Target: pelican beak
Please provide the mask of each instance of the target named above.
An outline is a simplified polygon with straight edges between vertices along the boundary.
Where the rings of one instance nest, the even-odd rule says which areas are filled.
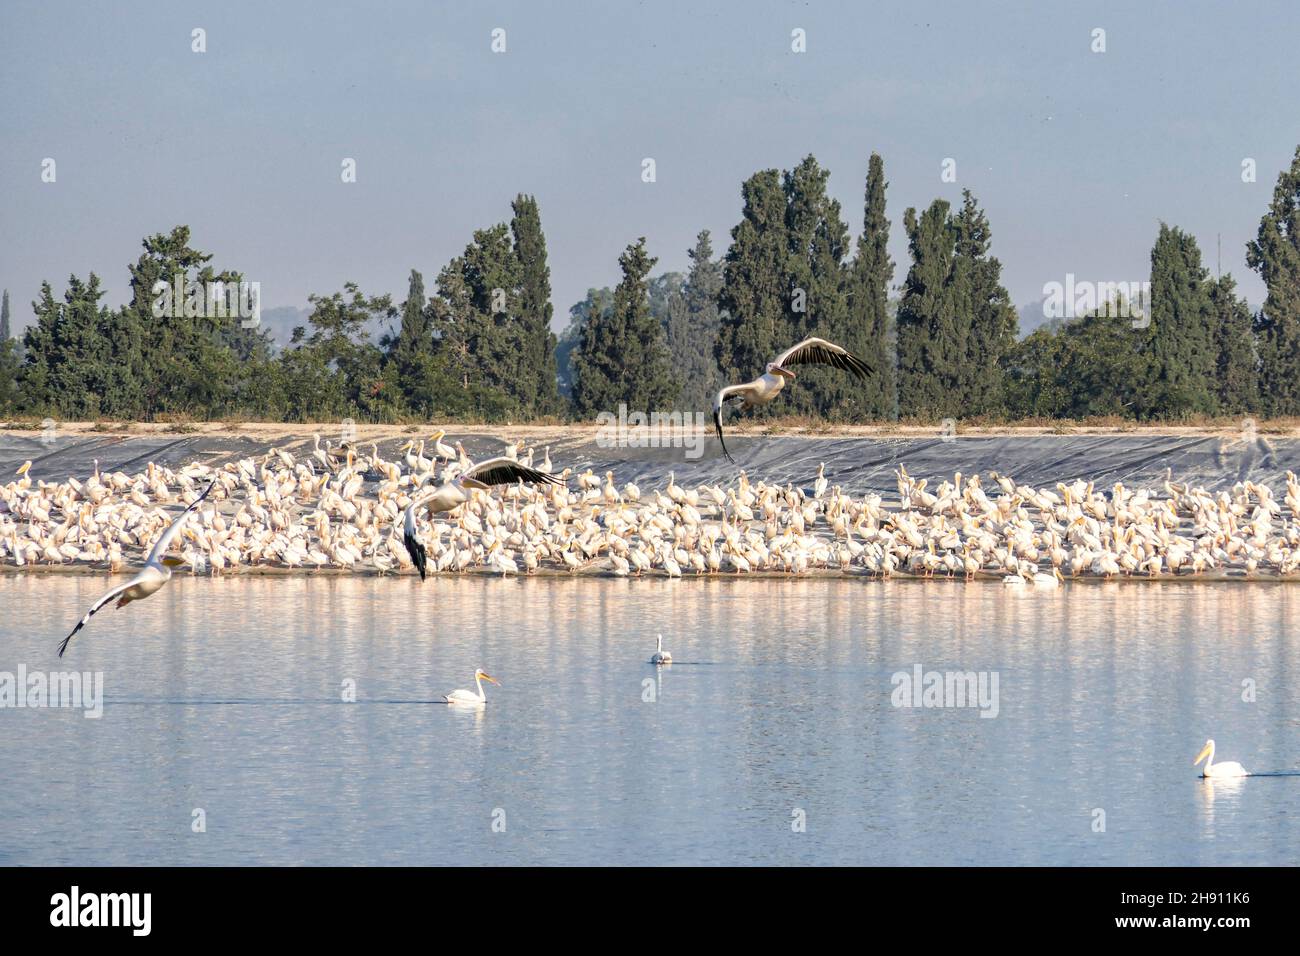
[[[1193,762],[1193,766],[1197,765],[1209,755],[1211,747],[1207,744],[1200,752]]]
[[[24,476],[30,469],[32,463],[30,460],[23,463],[17,471],[16,476]]]
[[[161,558],[161,563],[165,566],[171,568],[175,568],[183,566],[185,563],[184,559],[177,556],[168,555]]]
[[[789,380],[795,380],[796,376],[792,371],[779,366],[774,366],[774,371]]]
[[[501,686],[500,681],[493,677],[483,672],[482,678],[498,686]]]

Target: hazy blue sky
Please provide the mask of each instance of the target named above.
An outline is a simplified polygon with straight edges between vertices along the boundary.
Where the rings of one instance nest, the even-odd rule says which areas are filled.
[[[873,149],[885,158],[898,282],[907,272],[902,210],[972,188],[988,212],[1006,283],[1018,305],[1039,298],[1047,280],[1143,280],[1160,218],[1194,232],[1212,269],[1221,232],[1223,269],[1236,273],[1252,303],[1262,300],[1261,284],[1244,266],[1244,248],[1300,138],[1297,46],[1300,6],[1293,2],[939,3],[545,3],[71,3],[6,1],[0,9],[0,278],[23,321],[41,280],[97,271],[119,303],[142,236],[187,222],[197,245],[261,284],[263,306],[304,305],[308,292],[332,292],[347,280],[403,298],[410,267],[432,278],[478,228],[506,218],[516,192],[537,194],[549,245],[558,326],[588,286],[615,283],[622,246],[644,234],[663,268],[683,268],[696,231],[709,227],[721,254],[740,213],[740,183],[760,167],[789,168],[810,151],[832,172],[831,187],[856,235],[867,159]],[[358,160],[358,183],[340,183],[342,158]],[[508,53],[489,50],[493,27],[507,30]],[[207,29],[207,53],[190,52],[193,27]],[[957,160],[958,183],[939,181],[944,157]],[[57,160],[57,184],[39,180],[44,157]],[[1258,182],[1241,182],[1242,158],[1258,161]],[[1106,29],[1107,53],[1090,52],[1091,30]],[[656,159],[658,182],[641,182],[642,158]],[[806,29],[807,53],[791,53],[790,33]]]

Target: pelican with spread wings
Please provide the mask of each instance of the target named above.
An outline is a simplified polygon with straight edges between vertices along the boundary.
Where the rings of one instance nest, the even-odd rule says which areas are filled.
[[[522,464],[508,457],[498,457],[477,464],[431,491],[414,495],[403,515],[403,542],[422,579],[426,577],[427,551],[418,539],[416,518],[419,510],[424,507],[430,515],[451,511],[468,500],[470,491],[477,489],[485,490],[493,486],[512,484],[517,481],[541,484],[563,485],[563,481],[558,477]]]
[[[166,553],[189,516],[208,495],[217,483],[215,478],[202,493],[175,519],[169,524],[150,552],[143,569],[128,581],[110,590],[95,602],[59,646],[59,657],[63,656],[71,640],[90,620],[101,609],[116,597],[118,608],[149,596],[158,591],[171,578],[173,569],[186,563],[183,559]]]
[[[866,378],[872,370],[862,359],[840,346],[820,338],[810,337],[788,349],[767,365],[763,374],[749,383],[727,386],[719,391],[713,403],[713,418],[718,439],[728,460],[735,462],[726,448],[722,428],[722,409],[728,401],[741,402],[741,411],[769,403],[779,395],[788,380],[793,381],[796,376],[788,367],[792,365],[825,365],[848,371],[860,378]]]

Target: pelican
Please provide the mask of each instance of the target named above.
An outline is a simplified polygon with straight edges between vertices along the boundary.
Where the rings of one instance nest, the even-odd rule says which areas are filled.
[[[486,702],[486,697],[481,683],[484,679],[500,687],[500,682],[488,674],[479,667],[475,672],[475,681],[478,693],[464,689],[458,689],[444,696],[444,700],[447,704],[473,706],[482,707]]]
[[[763,374],[749,383],[727,386],[719,391],[713,403],[713,418],[717,435],[724,454],[734,465],[734,460],[727,450],[723,437],[721,413],[726,401],[740,401],[742,411],[768,403],[775,399],[784,387],[786,380],[794,380],[796,376],[786,366],[800,364],[828,365],[851,372],[861,378],[866,378],[870,373],[870,369],[865,362],[847,350],[821,338],[811,337],[788,349],[767,365]]]
[[[649,662],[656,665],[670,665],[672,662],[672,654],[663,650],[662,645],[662,634],[657,634],[657,648]]]
[[[467,501],[471,490],[522,481],[560,485],[561,479],[521,464],[506,457],[497,457],[473,466],[430,492],[414,495],[403,515],[403,542],[422,579],[426,577],[426,550],[417,537],[416,514],[422,506],[431,514],[448,512]]]
[[[1206,760],[1202,776],[1206,778],[1223,778],[1242,777],[1250,775],[1239,762],[1231,761],[1214,765],[1215,743],[1214,739],[1209,739],[1194,761],[1193,766],[1199,764],[1202,759]]]
[[[165,554],[188,517],[208,495],[217,482],[215,478],[208,486],[165,530],[153,547],[142,570],[128,581],[110,590],[95,602],[60,645],[58,654],[62,657],[69,643],[79,630],[86,625],[99,610],[116,597],[118,608],[151,595],[157,591],[171,578],[173,569],[186,563],[184,558]]]

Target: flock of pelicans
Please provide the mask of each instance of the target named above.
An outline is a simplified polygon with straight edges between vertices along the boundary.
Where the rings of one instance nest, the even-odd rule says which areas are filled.
[[[141,570],[97,600],[61,643],[58,655],[99,610],[115,600],[118,608],[156,593],[179,567],[216,574],[245,567],[320,568],[448,573],[482,568],[502,574],[594,569],[622,576],[769,572],[799,574],[821,569],[875,575],[999,577],[1010,587],[1056,588],[1066,576],[1194,574],[1212,570],[1288,574],[1300,570],[1300,481],[1289,471],[1283,504],[1266,485],[1246,481],[1218,494],[1165,480],[1162,493],[1115,484],[1107,493],[1082,480],[1048,489],[1026,486],[995,472],[987,489],[981,477],[958,474],[934,487],[897,469],[898,505],[890,508],[878,493],[856,497],[831,484],[822,465],[809,488],[750,481],[742,470],[735,484],[682,487],[671,474],[664,490],[615,483],[613,473],[553,471],[548,448],[541,463],[515,442],[499,457],[473,463],[459,442],[448,447],[440,430],[427,441],[404,443],[399,461],[385,460],[374,442],[368,455],[353,445],[316,442],[306,454],[286,447],[217,467],[194,464],[175,470],[153,464],[137,474],[95,472],[84,481],[33,482],[30,461],[0,491],[0,566],[83,564],[120,571],[132,555],[149,549]],[[731,401],[746,409],[770,403],[795,376],[791,365],[820,364],[865,378],[870,370],[860,359],[835,344],[811,337],[783,353],[754,381],[721,389],[712,412],[724,455],[721,410]],[[475,674],[476,691],[458,690],[446,696],[448,704],[484,705],[483,681],[498,682],[480,668]],[[1239,764],[1214,764],[1211,740],[1196,761],[1208,757],[1205,776],[1246,776]],[[652,665],[671,664],[660,637]],[[183,503],[179,516],[165,509]]]

